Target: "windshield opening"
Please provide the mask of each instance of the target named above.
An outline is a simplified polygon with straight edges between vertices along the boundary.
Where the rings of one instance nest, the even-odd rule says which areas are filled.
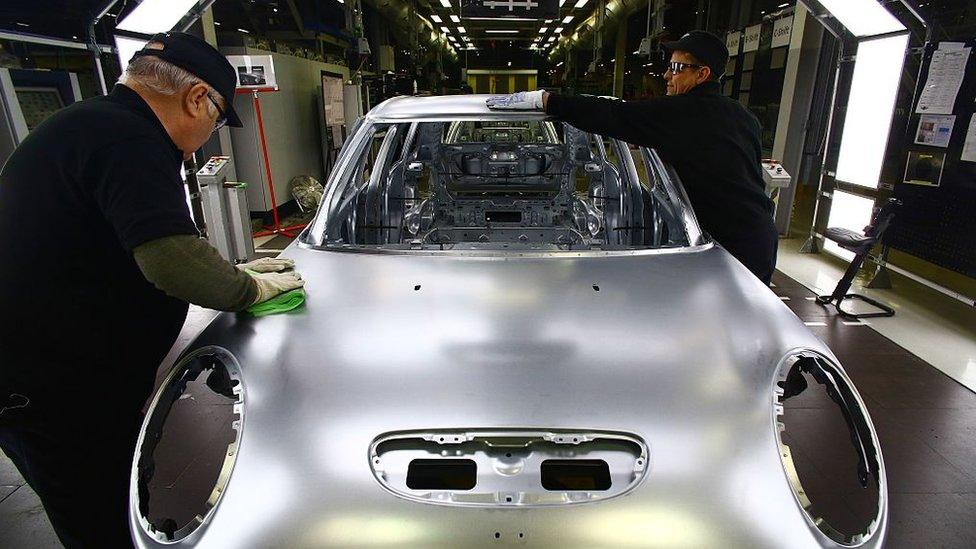
[[[512,120],[482,121],[361,123],[343,153],[306,242],[317,246],[415,250],[528,250],[551,251],[613,250],[685,247],[690,243],[688,224],[694,222],[690,209],[655,152],[583,132],[552,120]]]

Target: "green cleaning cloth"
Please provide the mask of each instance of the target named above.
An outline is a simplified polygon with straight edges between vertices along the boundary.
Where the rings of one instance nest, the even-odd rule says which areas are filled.
[[[281,294],[275,297],[263,302],[255,304],[248,308],[246,311],[255,316],[263,316],[291,311],[304,304],[306,295],[304,289],[298,288]]]

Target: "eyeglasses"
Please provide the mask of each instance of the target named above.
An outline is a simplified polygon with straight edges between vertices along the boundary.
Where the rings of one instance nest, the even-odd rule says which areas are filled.
[[[668,66],[670,71],[674,74],[678,73],[688,68],[700,68],[704,67],[704,65],[684,63],[678,62],[669,62]]]
[[[210,93],[207,93],[207,97],[214,105],[218,112],[218,116],[215,122],[212,132],[216,132],[226,125],[227,121],[227,117],[225,113],[218,103]]]

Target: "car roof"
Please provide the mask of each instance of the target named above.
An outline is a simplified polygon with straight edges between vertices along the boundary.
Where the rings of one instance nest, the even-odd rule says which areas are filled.
[[[469,120],[541,120],[549,118],[545,113],[534,111],[507,111],[489,110],[486,105],[486,99],[491,96],[487,94],[469,94],[465,95],[453,95],[418,97],[414,96],[400,96],[386,100],[369,111],[366,116],[374,121],[401,121],[414,120],[447,121],[464,119]]]

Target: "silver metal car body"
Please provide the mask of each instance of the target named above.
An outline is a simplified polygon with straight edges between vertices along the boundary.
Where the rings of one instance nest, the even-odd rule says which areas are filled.
[[[772,292],[686,218],[692,238],[687,246],[659,249],[543,251],[369,249],[316,244],[315,234],[326,222],[328,196],[313,227],[282,255],[295,260],[307,282],[307,305],[291,313],[260,318],[220,314],[187,351],[187,356],[220,349],[233,357],[240,399],[239,438],[230,448],[223,483],[211,499],[212,508],[183,540],[168,541],[150,528],[137,506],[139,452],[134,463],[131,523],[137,547],[469,547],[515,544],[543,547],[837,547],[804,510],[783,460],[777,426],[780,386],[792,356],[802,352],[833,364],[835,380],[851,385],[835,357]],[[542,438],[619,436],[632,442],[639,463],[626,490],[610,497],[547,496],[524,479],[482,497],[465,499],[459,492],[405,491],[389,486],[397,472],[380,466],[377,445],[389,436],[448,436],[441,455],[451,455],[455,436],[468,441],[493,432]],[[393,121],[478,119],[504,120],[513,114],[487,111],[480,96],[392,99],[370,112],[346,146],[351,149],[369,124]],[[478,482],[503,486],[529,457],[480,454]],[[880,504],[871,535],[852,544],[868,548],[882,546],[887,524],[887,498],[883,464],[877,451]],[[562,439],[559,454],[572,458],[578,444]],[[868,442],[876,451],[879,443],[871,427]],[[352,159],[345,151],[336,172]],[[864,409],[855,392],[851,405]]]

